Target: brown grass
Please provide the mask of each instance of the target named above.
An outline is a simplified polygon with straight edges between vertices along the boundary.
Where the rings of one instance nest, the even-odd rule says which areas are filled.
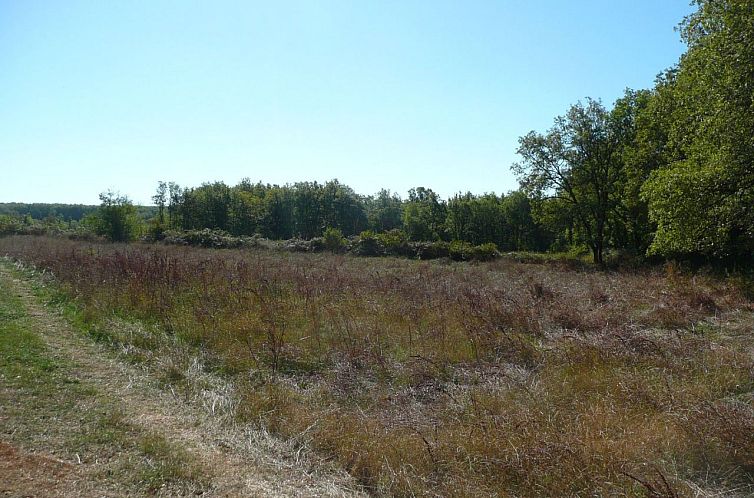
[[[612,272],[501,260],[477,265],[266,252],[217,251],[174,247],[101,245],[31,237],[0,238],[0,252],[50,271],[62,289],[82,307],[93,326],[113,315],[140,320],[168,333],[184,346],[202,351],[209,367],[233,381],[240,395],[236,417],[254,421],[338,461],[367,488],[380,495],[525,496],[695,496],[748,489],[754,470],[754,407],[751,396],[754,365],[751,346],[752,306],[738,286],[717,278],[687,275],[675,269]],[[140,336],[129,347],[149,351],[163,346]],[[180,372],[165,371],[166,382],[181,382]]]

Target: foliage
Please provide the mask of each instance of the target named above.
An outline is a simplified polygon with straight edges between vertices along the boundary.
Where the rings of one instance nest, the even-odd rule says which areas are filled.
[[[324,240],[320,237],[316,237],[308,240],[298,238],[294,238],[284,241],[282,244],[282,249],[291,252],[322,252],[325,248]]]
[[[505,197],[500,198],[493,194],[487,194],[477,197],[468,192],[464,195],[457,195],[448,201],[447,208],[446,228],[450,237],[455,240],[462,240],[472,244],[479,244],[485,242],[503,243],[510,237],[510,228],[502,210],[502,205]]]
[[[452,260],[459,261],[490,261],[499,256],[497,246],[493,243],[487,243],[480,245],[473,245],[467,242],[455,240],[449,244],[449,256]]]
[[[359,256],[378,256],[383,254],[383,249],[376,233],[370,230],[360,232],[358,239],[351,250],[352,253]]]
[[[407,233],[399,229],[393,229],[383,233],[376,234],[376,238],[387,255],[398,256],[409,256],[414,253],[409,245],[409,239]]]
[[[339,253],[343,251],[346,245],[347,241],[340,230],[340,229],[329,227],[324,230],[322,238],[325,248],[332,253]]]
[[[487,243],[474,246],[471,249],[467,254],[467,260],[474,261],[490,261],[500,256],[497,246],[493,243]]]
[[[618,154],[623,167],[618,185],[620,201],[616,206],[610,225],[610,240],[615,247],[625,248],[636,254],[643,255],[647,251],[656,227],[649,219],[647,202],[640,196],[640,191],[652,172],[663,164],[663,144],[666,140],[664,129],[665,114],[662,110],[661,102],[654,92],[647,90],[626,90],[625,95],[617,100],[610,114],[611,125],[616,133],[618,144]]]
[[[572,106],[566,115],[556,118],[553,127],[544,135],[532,131],[520,139],[518,152],[524,161],[513,166],[524,190],[535,199],[559,199],[570,212],[581,230],[581,235],[592,251],[595,263],[602,264],[612,216],[619,202],[618,182],[621,174],[621,165],[618,155],[618,139],[610,121],[610,114],[600,102],[589,99],[585,105],[579,103]]]
[[[163,242],[166,244],[177,245],[183,245],[221,249],[259,247],[261,244],[260,239],[256,237],[237,237],[233,236],[227,232],[220,230],[201,229],[201,230],[176,231],[172,230],[164,232]]]
[[[114,242],[127,242],[136,238],[139,231],[139,223],[136,213],[136,208],[127,197],[111,191],[100,194],[101,205],[93,219],[96,233]]]
[[[199,187],[180,190],[175,200],[176,217],[173,226],[185,229],[196,229],[205,228],[226,230],[234,235],[249,235],[258,234],[275,239],[288,239],[295,235],[301,238],[308,239],[320,235],[325,227],[331,226],[339,229],[347,235],[356,234],[366,228],[367,222],[363,200],[349,188],[335,180],[322,184],[315,182],[302,182],[289,186],[274,186],[242,180],[237,186],[230,187],[221,182],[206,183]]]
[[[450,256],[450,245],[448,242],[440,241],[426,241],[422,242],[411,242],[409,246],[418,259],[424,260],[428,260],[442,258],[446,258]]]
[[[480,239],[477,243],[494,243],[507,250],[516,251],[545,251],[549,249],[554,237],[553,233],[557,232],[558,228],[543,222],[545,218],[537,218],[534,212],[535,206],[545,204],[547,202],[534,203],[521,191],[515,191],[502,198],[500,204],[501,214],[507,228],[505,235],[501,240]],[[562,213],[566,213],[569,211],[563,208]]]
[[[167,200],[168,190],[168,185],[163,181],[159,181],[157,189],[155,194],[152,199],[158,209],[158,221],[160,225],[164,225],[165,221],[164,212]]]
[[[21,222],[18,217],[6,215],[0,215],[0,235],[8,235],[13,234],[20,233],[21,227]]]
[[[40,220],[54,218],[60,218],[64,221],[79,221],[92,212],[96,211],[97,206],[92,206],[76,204],[33,203],[0,203],[0,215],[19,217],[23,218],[27,215],[36,220]]]
[[[381,232],[402,228],[403,204],[401,199],[397,194],[393,194],[388,190],[382,188],[375,197],[369,197],[365,199],[365,205],[369,228],[376,232]]]
[[[642,190],[648,204],[652,220],[657,223],[657,233],[650,251],[660,254],[698,254],[716,257],[751,257],[754,253],[754,145],[751,138],[754,134],[754,89],[751,83],[754,79],[754,11],[750,2],[731,0],[712,1],[698,0],[698,10],[681,24],[681,33],[690,48],[659,90],[659,98],[679,104],[668,108],[667,133],[667,148],[671,151],[666,165],[655,171]]]
[[[409,190],[409,197],[403,211],[403,227],[411,241],[433,241],[445,239],[445,232],[444,228],[446,216],[446,207],[437,194],[430,189],[419,187]]]

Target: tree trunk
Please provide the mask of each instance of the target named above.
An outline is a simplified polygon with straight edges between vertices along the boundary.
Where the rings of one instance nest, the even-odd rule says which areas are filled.
[[[592,247],[593,257],[593,261],[596,265],[600,266],[604,266],[603,251],[603,247],[602,243],[598,241]]]

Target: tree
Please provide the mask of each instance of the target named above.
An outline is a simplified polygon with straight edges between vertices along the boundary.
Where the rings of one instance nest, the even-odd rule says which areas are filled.
[[[449,200],[447,204],[446,230],[453,240],[463,240],[475,245],[487,243],[493,243],[501,247],[505,245],[508,228],[502,207],[503,197],[499,197],[492,193],[477,196],[467,193],[462,195],[458,194]]]
[[[264,197],[265,217],[262,223],[262,232],[265,237],[276,239],[288,239],[293,236],[295,223],[294,212],[294,201],[291,189],[282,187],[275,186],[267,190]]]
[[[252,235],[256,233],[261,233],[263,223],[266,213],[264,198],[256,196],[250,191],[234,187],[231,191],[229,211],[229,222],[228,231],[234,235]]]
[[[363,200],[352,189],[335,179],[325,183],[320,192],[320,198],[322,221],[326,227],[332,227],[340,229],[346,235],[355,235],[367,228],[367,218]]]
[[[321,195],[322,186],[316,182],[300,182],[295,184],[293,192],[295,229],[295,234],[299,237],[306,239],[310,239],[319,235],[323,232],[325,225],[322,212]]]
[[[418,187],[409,191],[409,198],[404,208],[403,219],[404,230],[411,240],[419,241],[442,240],[445,236],[446,206],[436,193],[429,189],[422,187]]]
[[[609,113],[600,102],[588,99],[586,105],[578,104],[572,106],[566,115],[556,118],[553,127],[544,135],[532,131],[519,139],[518,153],[524,160],[520,163],[514,164],[512,168],[518,177],[523,190],[533,199],[559,198],[570,209],[581,230],[583,239],[592,252],[595,263],[603,264],[609,223],[618,203],[618,182],[621,172],[616,136],[610,124]]]
[[[473,222],[472,204],[476,199],[469,191],[465,194],[457,194],[448,201],[447,206],[447,214],[445,226],[448,233],[453,240],[469,240],[472,236],[473,227],[474,221]]]
[[[500,206],[505,230],[502,240],[497,246],[519,251],[542,251],[548,249],[552,239],[541,225],[540,220],[535,220],[531,203],[526,194],[520,191],[514,191],[502,198]],[[540,203],[540,218],[543,207],[547,207],[547,203]]]
[[[610,236],[613,244],[630,250],[637,255],[646,253],[656,228],[649,218],[647,202],[641,197],[641,188],[652,173],[664,164],[667,140],[666,129],[668,103],[660,98],[657,91],[644,90],[636,91],[628,89],[616,103],[610,114],[611,126],[615,133],[619,148],[618,152],[623,168],[619,183],[620,201],[617,206]],[[658,88],[664,84],[662,78],[658,78]]]
[[[108,240],[116,242],[126,242],[132,240],[136,237],[138,230],[138,221],[136,215],[136,209],[132,203],[127,197],[108,190],[108,191],[99,195],[101,204],[96,216],[95,228],[98,234],[106,237]]]
[[[340,229],[331,227],[327,227],[323,233],[323,242],[326,249],[333,253],[337,253],[342,251],[346,245],[347,241],[344,237]]]
[[[689,48],[658,93],[663,100],[677,103],[669,111],[666,126],[668,155],[666,165],[654,171],[642,189],[643,199],[649,204],[649,216],[657,225],[657,231],[649,251],[657,255],[696,254],[717,257],[750,257],[754,251],[754,110],[754,6],[750,1],[732,0],[697,0],[698,10],[681,23],[681,33]]]
[[[183,191],[177,183],[173,182],[168,182],[168,211],[169,225],[173,227],[179,226],[180,222],[180,207]]]
[[[152,198],[153,201],[158,208],[158,217],[160,225],[164,224],[164,211],[167,199],[168,185],[163,181],[159,181],[157,189],[155,194]]]
[[[383,232],[402,227],[403,203],[400,197],[396,194],[392,194],[389,190],[381,189],[375,197],[368,197],[366,201],[366,208],[368,220],[368,224],[371,230],[378,232]]]

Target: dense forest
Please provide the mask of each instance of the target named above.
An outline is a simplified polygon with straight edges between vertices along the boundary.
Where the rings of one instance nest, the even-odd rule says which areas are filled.
[[[232,188],[221,182],[208,183],[198,187],[182,189],[174,183],[161,183],[154,199],[158,209],[158,223],[166,227],[175,227],[187,230],[214,228],[226,231],[233,235],[249,235],[258,234],[270,239],[311,238],[320,236],[328,228],[335,228],[346,236],[357,235],[365,231],[380,232],[400,230],[412,241],[462,240],[474,244],[493,243],[504,249],[531,250],[546,250],[553,244],[554,237],[533,218],[531,202],[522,192],[499,196],[492,194],[477,196],[469,193],[444,200],[429,188],[420,187],[410,190],[405,200],[385,189],[373,196],[362,196],[335,180],[324,183],[304,182],[281,186],[243,181]]]
[[[314,238],[333,228],[345,236],[393,231],[411,241],[462,241],[477,245],[490,243],[505,251],[589,251],[596,263],[602,263],[609,252],[645,256],[746,260],[754,253],[754,3],[746,1],[717,2],[698,0],[698,9],[680,24],[679,31],[688,48],[677,64],[658,75],[654,89],[628,90],[611,108],[592,98],[573,105],[544,132],[531,131],[519,139],[520,162],[511,167],[520,182],[520,189],[503,195],[459,193],[446,200],[427,187],[412,188],[405,199],[385,189],[372,196],[362,196],[335,179],[326,183],[302,182],[280,186],[243,180],[234,187],[218,182],[183,188],[175,183],[160,182],[153,200],[157,208],[148,228],[139,228],[137,211],[127,198],[111,193],[103,194],[101,210],[81,222],[116,240],[127,240],[147,231],[158,239],[167,230],[217,229],[236,236],[259,235],[269,239]],[[37,217],[79,218],[89,208],[82,206],[38,208],[32,205],[24,213]]]
[[[29,217],[35,220],[56,219],[67,222],[70,221],[78,221],[97,210],[97,206],[91,205],[73,204],[33,203],[0,203],[0,215],[19,217]]]

